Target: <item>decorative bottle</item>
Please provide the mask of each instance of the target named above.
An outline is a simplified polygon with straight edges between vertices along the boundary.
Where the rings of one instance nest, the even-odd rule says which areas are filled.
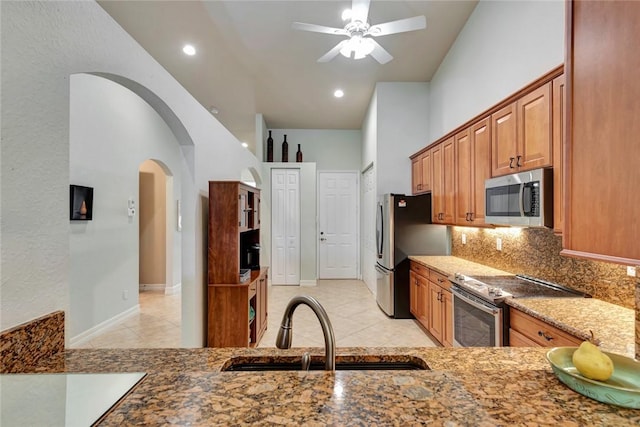
[[[273,139],[271,134],[272,132],[273,131],[269,130],[269,135],[267,141],[267,162],[273,162]]]
[[[284,138],[284,140],[282,144],[282,162],[288,162],[288,149],[287,136],[285,133]]]
[[[302,145],[298,144],[298,149],[296,155],[296,162],[302,162],[303,160],[303,155],[301,150],[301,146]]]

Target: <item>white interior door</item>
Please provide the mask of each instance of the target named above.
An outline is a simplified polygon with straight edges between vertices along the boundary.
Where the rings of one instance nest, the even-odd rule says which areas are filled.
[[[359,255],[359,226],[358,217],[359,195],[358,182],[359,172],[319,172],[319,279],[358,279]]]
[[[272,255],[270,276],[273,285],[298,285],[300,281],[300,174],[298,169],[272,169],[271,184],[272,220],[271,235]]]

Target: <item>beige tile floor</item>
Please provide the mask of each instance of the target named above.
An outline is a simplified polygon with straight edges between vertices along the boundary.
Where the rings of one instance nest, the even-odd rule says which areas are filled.
[[[72,346],[72,348],[172,348],[181,346],[181,295],[166,295],[162,292],[146,291],[139,294],[140,313],[126,318],[103,333],[87,342]]]
[[[270,286],[268,296],[268,328],[258,347],[275,347],[275,339],[284,310],[291,297],[298,295],[307,295],[315,297],[327,311],[333,327],[338,347],[432,347],[436,345],[417,325],[413,319],[389,319],[378,307],[373,296],[364,283],[357,280],[321,280],[316,287],[281,286]],[[140,297],[140,313],[124,320],[99,336],[73,348],[131,348],[180,347],[180,295],[167,296],[156,292],[141,292]],[[293,347],[324,346],[324,341],[320,326],[311,309],[305,306],[299,306],[293,316]]]

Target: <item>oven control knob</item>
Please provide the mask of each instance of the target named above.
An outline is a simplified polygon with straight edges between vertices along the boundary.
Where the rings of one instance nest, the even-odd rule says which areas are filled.
[[[503,292],[502,289],[498,288],[494,288],[494,292],[496,296],[502,296]]]
[[[492,295],[496,293],[496,288],[492,287],[489,287],[488,290],[489,295]]]
[[[464,281],[465,278],[463,274],[459,273],[455,273],[454,276],[455,279]]]

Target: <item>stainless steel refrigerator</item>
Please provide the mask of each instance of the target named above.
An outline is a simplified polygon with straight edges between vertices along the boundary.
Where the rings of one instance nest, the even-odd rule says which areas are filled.
[[[449,227],[431,223],[431,194],[415,196],[385,194],[378,199],[376,226],[377,260],[376,264],[377,278],[377,302],[381,309],[389,316],[402,319],[414,318],[410,312],[409,289],[409,255],[451,255],[451,239]]]

